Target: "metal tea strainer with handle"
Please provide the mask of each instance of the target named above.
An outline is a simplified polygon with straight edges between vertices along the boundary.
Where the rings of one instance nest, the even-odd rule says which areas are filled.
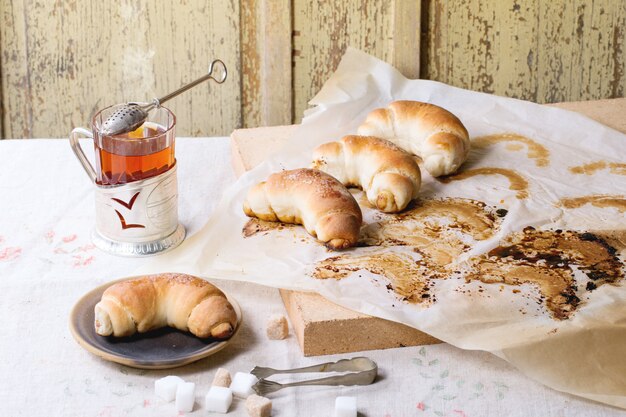
[[[219,84],[223,83],[227,77],[227,70],[225,65],[221,60],[217,59],[210,63],[207,74],[160,98],[155,98],[149,103],[145,103],[130,102],[118,109],[105,120],[101,128],[101,133],[106,136],[111,136],[126,133],[133,131],[142,125],[148,117],[148,112],[153,109],[160,107],[163,103],[180,94],[209,79],[212,79]]]

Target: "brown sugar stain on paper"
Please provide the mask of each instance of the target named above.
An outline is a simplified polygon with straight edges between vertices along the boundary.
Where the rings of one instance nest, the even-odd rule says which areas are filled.
[[[616,208],[622,213],[626,212],[626,198],[622,195],[615,195],[599,194],[597,195],[592,195],[577,197],[562,198],[557,205],[567,209],[575,209],[590,204],[599,208]]]
[[[498,134],[476,137],[471,140],[472,146],[476,148],[486,148],[498,143],[507,143],[506,149],[510,151],[518,151],[526,147],[528,158],[533,159],[537,167],[544,167],[549,165],[549,150],[542,145],[531,139],[521,135],[513,133],[506,133],[504,134]]]
[[[407,254],[378,252],[371,255],[355,256],[342,255],[328,258],[316,264],[313,274],[314,277],[320,279],[342,279],[347,277],[352,273],[362,270],[366,270],[376,275],[385,277],[389,282],[386,289],[393,290],[401,299],[414,303],[420,303],[431,298],[429,287],[431,280],[437,273],[437,269],[415,260]]]
[[[586,164],[578,166],[569,167],[569,171],[574,174],[578,174],[593,175],[598,171],[603,170],[608,168],[611,174],[622,175],[626,175],[626,163],[620,163],[601,161],[597,161],[595,162]]]
[[[246,222],[242,229],[242,234],[244,238],[248,238],[254,236],[258,234],[265,235],[275,230],[281,231],[279,230],[292,229],[298,226],[279,222],[264,221],[256,218],[252,218]]]
[[[447,279],[457,272],[446,268],[455,258],[470,249],[469,245],[463,241],[459,235],[465,235],[477,240],[484,240],[492,237],[499,227],[503,214],[497,215],[494,210],[481,201],[456,198],[417,201],[406,211],[397,215],[382,215],[379,221],[364,226],[361,231],[360,245],[378,249],[366,255],[353,255],[349,253],[328,258],[316,264],[312,274],[317,279],[340,279],[348,277],[351,273],[364,270],[386,278],[389,282],[388,289],[394,291],[402,300],[414,303],[432,302],[436,301],[431,291],[434,280]],[[412,254],[389,252],[388,247],[407,247],[412,249]]]
[[[498,216],[482,202],[474,200],[449,198],[441,200],[425,200],[417,201],[406,211],[394,216],[385,216],[379,221],[364,226],[361,231],[361,243],[366,246],[410,246],[427,257],[435,265],[444,266],[450,263],[459,255],[469,249],[468,245],[462,241],[458,233],[470,236],[476,240],[485,240],[492,236],[499,223]]]
[[[517,286],[527,283],[537,287],[546,306],[554,318],[560,320],[569,318],[581,302],[579,295],[594,290],[601,285],[616,283],[624,278],[623,266],[617,255],[617,250],[604,239],[595,234],[569,231],[540,231],[528,226],[523,232],[509,235],[502,244],[483,255],[472,259],[472,271],[466,275],[466,282],[477,281]],[[576,282],[573,267],[583,272],[589,280],[583,290],[581,283]]]
[[[465,283],[477,282],[510,286],[515,297],[529,297],[520,287],[529,284],[539,292],[538,303],[544,306],[555,320],[568,320],[584,301],[585,295],[605,284],[614,284],[624,279],[623,265],[617,253],[621,247],[626,248],[626,231],[609,231],[590,233],[555,230],[538,231],[529,226],[522,232],[509,234],[498,246],[487,253],[470,259],[468,265],[451,267],[452,261],[471,248],[467,238],[479,241],[491,238],[497,233],[506,210],[497,210],[477,200],[454,198],[437,200],[417,200],[403,213],[393,215],[377,213],[374,222],[362,226],[359,245],[365,248],[360,252],[344,252],[318,262],[310,274],[317,279],[342,279],[362,271],[367,271],[384,279],[386,288],[402,300],[410,303],[426,305],[437,301],[434,286],[436,281],[465,276]],[[298,226],[251,219],[241,232],[247,237]],[[562,206],[575,207],[589,204],[614,207],[616,202],[624,204],[624,198],[617,196],[586,196],[569,201],[565,200]],[[587,276],[581,283],[577,281],[575,270]],[[391,246],[403,252],[390,252]]]
[[[626,229],[621,230],[601,230],[593,231],[592,233],[601,238],[611,246],[615,248],[619,252],[626,256]]]
[[[524,147],[524,146],[520,144],[516,143],[510,143],[506,145],[505,149],[509,151],[519,151],[525,148]]]
[[[524,199],[529,196],[528,189],[528,181],[522,176],[513,170],[502,168],[490,167],[470,169],[449,176],[437,178],[440,182],[449,183],[453,181],[464,180],[475,176],[486,175],[498,175],[506,177],[509,182],[509,189],[516,192],[516,197],[519,199]]]
[[[540,294],[538,302],[546,308],[554,319],[567,320],[578,308],[584,295],[606,284],[616,284],[624,279],[623,265],[617,254],[617,249],[598,234],[556,230],[538,231],[529,226],[523,232],[510,234],[502,244],[483,255],[470,259],[470,266],[461,271],[453,271],[435,262],[427,256],[417,260],[407,254],[378,251],[368,255],[359,256],[341,255],[328,258],[316,264],[313,275],[317,279],[342,279],[362,269],[385,278],[390,282],[387,288],[394,291],[401,299],[412,303],[435,302],[435,295],[432,290],[435,281],[463,275],[466,282],[479,281],[485,284],[497,284],[515,287],[511,293],[525,295],[517,287],[527,284],[534,286]],[[576,281],[574,272],[575,268],[587,276],[586,283]],[[620,236],[626,235],[626,230]]]

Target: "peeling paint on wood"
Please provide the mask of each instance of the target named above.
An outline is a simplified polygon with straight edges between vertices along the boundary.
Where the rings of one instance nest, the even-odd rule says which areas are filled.
[[[420,59],[421,15],[421,2],[413,0],[395,0],[393,4],[394,9],[393,14],[394,18],[393,23],[393,52],[392,65],[408,78],[417,79],[420,75]]]
[[[242,74],[241,78],[242,98],[242,121],[244,127],[252,127],[258,125],[261,120],[261,99],[260,101],[261,82],[259,69],[261,60],[257,40],[259,37],[259,26],[257,23],[257,19],[260,0],[244,0],[241,4],[241,58]]]
[[[408,77],[434,79],[465,88],[544,103],[617,97],[626,93],[626,2],[609,0],[542,1],[538,0],[457,0],[329,1],[315,0],[178,0],[168,3],[133,0],[102,2],[13,0],[0,2],[0,133],[7,137],[66,137],[71,127],[88,124],[91,115],[106,105],[129,100],[147,100],[166,93],[203,74],[212,58],[222,58],[230,70],[226,85],[203,84],[166,104],[177,114],[179,136],[228,135],[235,127],[282,124],[300,120],[308,102],[335,70],[347,46],[353,46],[395,65]]]
[[[389,62],[393,62],[393,1],[340,1],[336,2],[303,0],[293,0],[294,30],[298,35],[294,35],[294,68],[293,72],[294,96],[294,122],[300,122],[304,110],[308,108],[308,102],[317,92],[335,70],[348,45],[355,47]],[[420,45],[415,45],[417,51]]]
[[[242,38],[241,51],[243,72],[242,81],[242,113],[244,126],[266,126],[290,124],[292,119],[292,37],[291,0],[251,0],[242,2],[242,13],[241,24]]]
[[[37,2],[30,0],[18,0],[10,2],[2,2],[0,32],[1,69],[4,137],[66,137],[73,127],[88,125],[90,117],[95,111],[108,105],[129,100],[149,100],[173,90],[205,73],[212,58],[221,58],[229,68],[229,78],[222,87],[211,82],[203,84],[166,104],[177,116],[177,135],[182,136],[226,135],[241,124],[241,112],[239,40],[239,1],[214,2],[209,0],[180,0],[172,2],[155,2],[128,0],[117,2],[82,2],[76,1]]]
[[[422,78],[432,79],[469,89],[535,101],[539,103],[598,99],[624,96],[626,86],[624,50],[626,15],[626,2],[606,0],[551,1],[529,0],[506,0],[495,2],[484,0],[462,0],[451,2],[440,0],[424,0],[423,5],[424,21],[427,27],[423,29],[424,37],[422,45]]]

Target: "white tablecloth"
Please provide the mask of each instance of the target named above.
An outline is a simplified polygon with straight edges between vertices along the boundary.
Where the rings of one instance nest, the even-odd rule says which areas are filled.
[[[175,406],[155,398],[153,386],[154,380],[171,373],[196,383],[196,405],[191,415],[207,415],[203,400],[217,367],[225,367],[232,372],[249,371],[255,364],[285,369],[365,354],[378,362],[381,377],[375,384],[365,387],[305,387],[288,389],[269,395],[273,402],[274,416],[333,416],[334,398],[339,395],[356,396],[361,417],[434,416],[462,417],[479,416],[601,416],[624,415],[623,411],[583,400],[548,389],[520,374],[505,362],[486,353],[460,350],[445,344],[311,358],[304,358],[293,335],[283,341],[268,341],[265,335],[265,321],[272,313],[285,313],[277,290],[249,284],[220,281],[216,284],[234,296],[242,306],[244,319],[242,330],[225,350],[194,364],[168,371],[138,370],[104,361],[83,350],[73,339],[68,328],[69,312],[78,298],[93,288],[116,278],[131,275],[146,259],[119,258],[101,252],[91,244],[90,235],[95,220],[92,186],[73,155],[66,140],[0,140],[0,398],[0,416],[177,416]],[[228,138],[181,138],[177,143],[180,219],[190,235],[199,230],[217,203],[224,188],[234,181]],[[228,416],[246,416],[244,401],[235,400]]]

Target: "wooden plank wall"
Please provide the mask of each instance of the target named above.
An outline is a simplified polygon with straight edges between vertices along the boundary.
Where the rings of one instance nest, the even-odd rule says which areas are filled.
[[[241,18],[242,101],[241,105],[243,126],[266,126],[290,124],[293,118],[292,97],[292,15],[291,0],[250,0],[241,2]]]
[[[307,102],[311,99],[336,68],[348,45],[361,49],[383,60],[390,61],[393,48],[393,13],[392,2],[379,2],[375,1],[363,2],[352,1],[340,2],[323,2],[304,0],[294,0],[294,62],[293,85],[295,114],[300,115],[308,106]]]
[[[111,103],[148,98],[165,93],[202,74],[211,58],[218,57],[227,63],[231,75],[225,85],[205,84],[168,103],[178,117],[178,136],[228,135],[234,128],[298,122],[308,102],[337,66],[347,46],[357,47],[397,66],[407,77],[434,79],[465,88],[541,102],[594,99],[624,96],[626,86],[624,46],[626,34],[626,2],[609,0],[504,0],[500,1],[480,0],[363,0],[336,2],[317,0],[178,0],[168,3],[133,0],[106,2],[0,0],[0,137],[66,137],[72,126],[85,125],[95,110]]]
[[[308,106],[308,102],[319,90],[327,78],[334,72],[347,46],[355,47],[395,65],[406,77],[419,78],[420,12],[421,5],[419,1],[404,0],[386,1],[359,1],[331,2],[304,0],[294,0],[293,77],[294,111],[297,121]]]
[[[238,1],[186,0],[162,2],[126,0],[118,1],[57,1],[16,0],[0,2],[0,44],[3,110],[3,136],[16,138],[49,137],[66,137],[73,126],[88,126],[90,116],[98,109],[117,102],[147,99],[162,95],[204,74],[213,58],[220,57],[230,69],[230,77],[223,86],[206,83],[167,103],[177,116],[177,133],[182,136],[224,134],[241,125],[239,32],[240,28],[240,5]]]
[[[500,1],[478,0],[423,0],[423,32],[421,77],[440,81],[464,88],[545,103],[623,97],[626,86],[625,60],[626,32],[626,2],[611,0],[577,0],[573,1],[513,0]]]

